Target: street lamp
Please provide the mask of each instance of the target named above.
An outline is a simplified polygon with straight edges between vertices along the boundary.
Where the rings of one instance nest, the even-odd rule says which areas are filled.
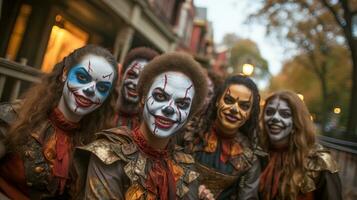
[[[297,94],[299,98],[303,101],[304,101],[304,96],[301,94]]]
[[[247,76],[251,76],[254,70],[254,66],[252,64],[246,63],[245,63],[242,68],[243,74]]]
[[[334,108],[334,113],[336,114],[340,114],[341,112],[341,108],[337,107]]]

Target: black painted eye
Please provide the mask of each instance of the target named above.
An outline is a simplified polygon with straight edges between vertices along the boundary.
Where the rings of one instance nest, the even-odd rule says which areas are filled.
[[[153,92],[153,96],[155,100],[161,102],[166,100],[166,96],[160,92]]]
[[[189,107],[190,103],[186,101],[182,100],[178,100],[180,101],[176,101],[176,104],[178,108],[183,109],[187,109]]]
[[[276,110],[273,108],[266,108],[266,111],[265,112],[267,116],[271,116],[275,114]]]
[[[227,104],[231,104],[235,103],[235,101],[232,97],[228,96],[225,96],[224,98],[224,102]]]
[[[290,118],[291,116],[291,112],[287,110],[279,110],[279,114],[284,118]]]
[[[248,103],[240,103],[239,105],[241,109],[245,110],[245,111],[249,110],[250,106],[250,104]]]
[[[129,73],[127,74],[128,78],[133,79],[137,78],[138,76],[138,75],[135,71],[131,70],[127,72]]]

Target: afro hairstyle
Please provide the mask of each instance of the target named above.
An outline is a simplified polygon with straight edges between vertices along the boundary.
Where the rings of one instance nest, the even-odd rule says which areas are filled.
[[[138,88],[139,98],[142,101],[146,96],[155,78],[159,75],[165,72],[180,72],[184,74],[192,80],[195,92],[191,108],[190,117],[197,113],[202,106],[207,95],[207,82],[205,77],[205,73],[199,63],[195,61],[191,55],[184,53],[176,52],[168,53],[158,56],[148,63],[142,72],[139,81],[137,88]]]

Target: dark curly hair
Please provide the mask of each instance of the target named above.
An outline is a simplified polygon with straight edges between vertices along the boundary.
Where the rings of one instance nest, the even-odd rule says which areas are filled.
[[[25,144],[32,131],[42,122],[48,119],[49,112],[51,112],[58,104],[62,95],[64,84],[62,80],[62,74],[70,72],[70,69],[78,64],[84,56],[92,54],[105,58],[114,70],[114,78],[113,83],[117,82],[118,72],[117,63],[113,55],[107,50],[101,47],[93,45],[88,45],[75,50],[61,61],[55,65],[52,72],[43,76],[41,82],[35,85],[27,91],[23,97],[23,103],[18,112],[19,117],[11,127],[7,136],[6,142],[10,150],[17,150]],[[112,86],[110,95],[107,98],[99,108],[83,117],[80,122],[81,128],[74,136],[74,145],[84,144],[90,142],[93,138],[96,132],[103,129],[112,127],[113,125],[114,109],[117,96],[116,90]]]
[[[208,132],[211,127],[216,119],[217,115],[217,109],[216,102],[219,101],[227,88],[233,84],[237,84],[244,85],[252,91],[253,97],[253,102],[250,116],[243,126],[239,128],[239,131],[249,138],[254,148],[257,144],[257,137],[259,126],[260,101],[260,97],[258,89],[256,85],[252,80],[252,79],[246,76],[239,74],[227,77],[223,84],[219,86],[214,95],[209,105],[206,113],[200,121],[203,122],[198,125],[199,126],[197,130],[201,134]]]

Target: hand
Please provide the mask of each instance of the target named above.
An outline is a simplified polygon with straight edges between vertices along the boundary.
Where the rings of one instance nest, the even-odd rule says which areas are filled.
[[[205,187],[205,185],[200,185],[198,191],[199,189],[198,195],[199,193],[199,198],[205,200],[215,200],[213,196],[213,195],[210,190]]]

